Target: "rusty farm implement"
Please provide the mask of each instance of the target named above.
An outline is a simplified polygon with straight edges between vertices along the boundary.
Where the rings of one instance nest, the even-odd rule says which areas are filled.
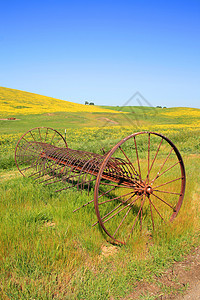
[[[18,142],[15,151],[15,161],[20,173],[24,176],[31,177],[46,185],[58,184],[60,182],[65,184],[60,188],[56,188],[56,191],[66,190],[71,187],[75,187],[79,190],[94,191],[94,198],[75,210],[93,203],[96,212],[97,220],[93,225],[94,226],[98,224],[112,240],[123,244],[127,242],[132,233],[140,229],[144,226],[149,230],[153,230],[157,225],[161,227],[164,222],[173,221],[177,215],[181,207],[184,196],[186,178],[184,164],[181,156],[178,150],[171,140],[161,134],[153,132],[140,132],[134,133],[124,138],[120,141],[109,151],[102,155],[79,150],[74,150],[69,148],[65,139],[59,132],[53,129],[44,127],[39,127],[30,130],[23,135]]]

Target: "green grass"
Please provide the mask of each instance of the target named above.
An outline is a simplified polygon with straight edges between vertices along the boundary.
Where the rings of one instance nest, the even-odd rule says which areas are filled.
[[[152,115],[152,109],[145,108],[145,113],[138,107],[137,120],[133,113],[128,113],[128,118],[123,115],[101,114],[56,113],[52,116],[46,115],[35,115],[19,116],[19,121],[0,121],[0,192],[1,196],[0,201],[1,208],[0,215],[0,298],[5,299],[119,299],[130,295],[139,280],[152,281],[174,262],[179,261],[190,251],[193,246],[199,245],[200,207],[199,203],[200,189],[200,128],[188,128],[189,118],[175,118],[161,115],[164,109],[156,109],[156,115]],[[48,126],[62,131],[67,128],[67,142],[71,148],[101,153],[100,148],[104,147],[106,152],[121,139],[132,132],[147,129],[161,131],[173,141],[181,152],[185,163],[187,176],[187,187],[183,205],[177,217],[172,224],[167,224],[157,227],[153,233],[145,231],[137,235],[124,246],[115,246],[107,242],[106,236],[98,226],[91,226],[96,220],[93,203],[73,214],[74,209],[93,199],[93,188],[88,198],[86,189],[81,193],[74,188],[55,194],[55,189],[52,185],[46,186],[41,185],[28,178],[22,178],[14,165],[14,149],[19,136],[27,130],[39,126]],[[104,256],[104,247],[109,248],[111,255]],[[180,124],[181,128],[175,127],[168,128],[170,124]],[[105,118],[115,120],[118,124],[108,122]],[[190,119],[190,123],[200,120],[197,117]],[[165,125],[162,129],[158,125]]]

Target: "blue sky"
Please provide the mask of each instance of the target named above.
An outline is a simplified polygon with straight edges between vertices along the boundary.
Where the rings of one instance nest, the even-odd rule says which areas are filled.
[[[175,106],[200,107],[200,0],[176,1],[155,1],[151,0],[131,1],[66,1],[57,0],[13,1],[1,1],[0,10],[0,86],[18,89],[80,103],[91,101],[99,105],[123,105],[137,90],[154,106],[160,105],[170,107]],[[133,100],[132,105],[138,105]]]

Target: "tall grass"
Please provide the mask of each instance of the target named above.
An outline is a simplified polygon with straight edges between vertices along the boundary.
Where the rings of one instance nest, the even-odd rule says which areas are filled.
[[[170,224],[163,224],[155,228],[155,232],[146,230],[142,232],[138,230],[131,240],[123,246],[109,244],[105,235],[98,226],[90,227],[96,220],[93,203],[75,213],[71,212],[86,202],[93,199],[93,187],[88,198],[87,191],[79,192],[74,188],[58,193],[54,192],[55,188],[51,186],[43,186],[28,178],[22,178],[16,171],[14,164],[13,151],[17,138],[23,131],[22,125],[15,125],[14,131],[11,124],[10,129],[6,127],[2,128],[0,162],[0,203],[1,207],[0,216],[0,298],[5,299],[120,299],[129,295],[140,280],[153,281],[154,276],[158,276],[175,261],[181,260],[195,245],[199,244],[200,207],[199,203],[200,189],[200,158],[199,142],[200,128],[188,130],[187,127],[180,130],[175,127],[170,129],[166,126],[162,131],[165,135],[169,136],[180,150],[185,163],[187,178],[187,187],[183,205],[176,219]],[[85,150],[97,152],[103,147],[107,150],[119,140],[132,132],[133,128],[125,127],[121,130],[117,127],[97,129],[82,129],[78,127],[74,131],[69,128],[67,134],[68,143],[71,147],[76,149],[80,147]],[[157,125],[151,124],[151,130],[158,130]],[[34,126],[37,120],[33,119],[33,124],[29,124],[30,128]],[[59,122],[56,130],[62,126]]]

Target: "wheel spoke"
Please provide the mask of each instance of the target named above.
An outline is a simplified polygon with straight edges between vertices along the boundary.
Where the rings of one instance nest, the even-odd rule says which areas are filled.
[[[110,220],[111,219],[125,209],[131,205],[131,203],[128,204],[121,209],[113,215],[104,221],[103,220],[103,224]]]
[[[141,209],[140,218],[140,229],[142,232],[142,220],[143,212],[143,208]]]
[[[166,223],[166,222],[158,210],[154,204],[149,197],[149,200],[156,211],[162,220]]]
[[[157,185],[159,186],[154,187],[154,190],[158,188],[159,187],[166,185],[173,182],[177,181],[181,179],[183,179],[183,177],[178,177],[180,178],[177,178],[173,180],[167,182],[163,184]]]
[[[59,148],[60,146],[59,145],[60,141],[64,140],[63,139],[62,136],[61,138],[57,140],[56,144],[57,144]]]
[[[50,145],[53,140],[55,136],[56,132],[57,131],[55,131],[49,143]]]
[[[101,220],[105,219],[105,218],[111,214],[113,212],[123,205],[123,203],[120,203],[118,206],[104,216],[100,218],[102,219]],[[94,226],[100,222],[98,221],[93,224],[91,225]]]
[[[163,141],[163,138],[162,138],[157,150],[152,162],[151,166],[149,170],[149,175],[151,171],[153,166],[156,159],[161,146]]]
[[[100,205],[104,204],[108,202],[110,202],[114,200],[118,200],[123,197],[134,193],[134,191],[128,193],[124,195],[123,195],[110,199],[103,202],[98,203],[98,205]],[[123,200],[122,203],[124,203]]]
[[[153,229],[154,231],[154,222],[152,208],[152,204],[150,198],[151,197],[148,197],[149,201],[150,210],[151,214],[151,217]]]
[[[36,142],[34,135],[33,136],[32,131],[29,131],[29,132],[31,136],[34,140]]]
[[[154,190],[154,191],[162,193],[172,194],[181,196],[182,194],[183,193],[179,193],[166,191],[155,189]]]
[[[103,223],[105,223],[115,216],[128,207],[133,204],[136,200],[137,199],[134,200],[130,203],[128,204],[113,215],[104,221]],[[129,197],[129,199],[128,198],[126,202],[131,199],[133,196],[131,197]],[[122,204],[124,204],[123,202]]]
[[[145,180],[145,184],[147,181],[147,185],[149,183],[149,179],[150,165],[150,132],[148,135],[148,154],[147,169],[147,176]]]
[[[141,173],[140,164],[138,152],[136,140],[135,135],[134,137],[134,141],[136,153],[138,166],[139,175],[138,173],[140,180],[142,180],[141,177]]]
[[[127,216],[131,210],[132,208],[132,206],[131,206],[126,213],[119,225],[115,231],[113,235],[113,237],[114,237],[121,226]]]
[[[101,220],[105,219],[106,217],[110,215],[110,214],[116,210],[121,206],[131,199],[133,197],[135,197],[133,196],[135,195],[131,196],[124,202],[119,204],[118,206],[111,211],[101,218]],[[137,199],[135,199],[130,203],[131,205],[137,201],[142,195],[139,196],[135,198]],[[98,221],[91,226],[93,226],[97,224],[98,223],[100,222]]]
[[[40,133],[40,128],[38,128],[40,139],[42,143],[41,131]]]
[[[154,193],[153,194],[154,196],[161,201],[167,205],[174,211],[175,211],[174,207],[171,206],[171,205],[161,198]]]
[[[163,164],[160,168],[155,177],[151,182],[152,183],[158,178],[161,171],[169,158],[173,150],[173,148],[171,148],[171,149],[165,160]]]
[[[162,174],[156,175],[158,176],[154,179],[154,183],[156,179],[159,178],[164,174],[173,168],[178,164],[181,162],[179,161],[177,162],[173,165],[161,173]]]
[[[45,141],[46,143],[46,139],[48,134],[48,128],[47,128],[45,136]]]
[[[132,227],[129,235],[128,238],[129,239],[132,232],[134,228],[138,218],[140,214],[144,204],[146,198],[146,194],[144,197],[144,198],[141,203],[141,206],[138,212],[133,225]]]

